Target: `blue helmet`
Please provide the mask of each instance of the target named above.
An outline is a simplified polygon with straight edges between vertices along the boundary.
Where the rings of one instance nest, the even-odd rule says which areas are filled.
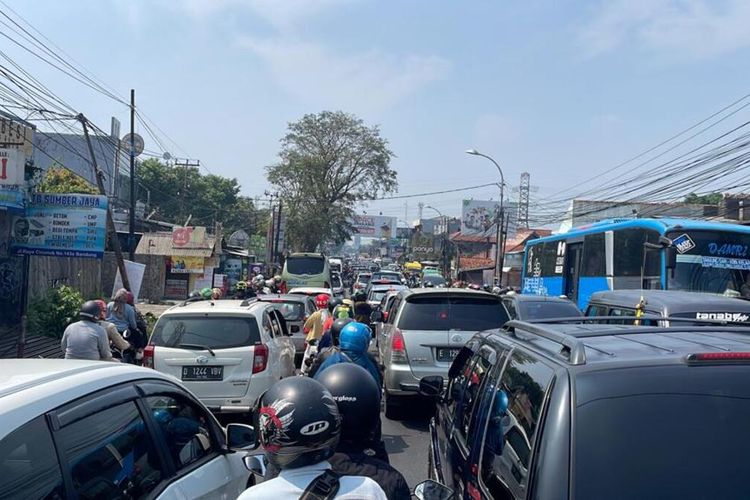
[[[368,350],[372,334],[370,328],[365,324],[357,322],[351,322],[344,327],[341,331],[339,339],[340,348],[344,351],[350,351],[360,353],[364,353]]]

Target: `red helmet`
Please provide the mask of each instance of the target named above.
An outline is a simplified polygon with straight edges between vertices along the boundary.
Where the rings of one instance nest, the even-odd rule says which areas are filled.
[[[317,307],[322,308],[326,308],[328,305],[329,299],[330,299],[329,295],[325,294],[320,294],[316,296],[316,303]]]
[[[134,295],[132,292],[128,291],[127,294],[126,302],[131,305],[134,305]]]

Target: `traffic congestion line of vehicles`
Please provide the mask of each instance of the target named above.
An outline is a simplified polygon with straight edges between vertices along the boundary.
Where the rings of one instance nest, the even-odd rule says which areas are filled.
[[[190,300],[168,309],[158,320],[144,352],[143,369],[122,364],[63,360],[12,360],[0,380],[0,474],[0,497],[232,497],[263,478],[256,475],[258,459],[248,454],[259,445],[254,427],[241,424],[220,425],[214,415],[234,413],[250,423],[257,399],[278,381],[294,376],[306,346],[305,321],[320,308],[319,296],[337,297],[333,270],[339,270],[340,284],[350,281],[353,300],[369,303],[372,344],[382,376],[385,417],[397,419],[417,400],[432,399],[437,410],[429,423],[428,484],[420,486],[419,498],[586,498],[643,497],[743,498],[746,461],[742,458],[750,433],[743,432],[750,410],[745,378],[750,372],[750,301],[744,300],[748,269],[743,236],[750,231],[727,225],[668,220],[611,221],[528,243],[521,293],[499,293],[442,286],[447,280],[429,265],[381,266],[311,253],[290,255],[281,277],[289,293],[263,294],[244,300]]]

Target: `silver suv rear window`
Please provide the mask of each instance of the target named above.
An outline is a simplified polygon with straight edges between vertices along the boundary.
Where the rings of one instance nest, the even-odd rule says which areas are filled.
[[[179,348],[182,344],[206,346],[215,349],[250,346],[261,342],[257,321],[253,318],[200,314],[202,315],[186,315],[162,316],[155,327],[151,340],[154,345]]]
[[[429,296],[412,297],[407,300],[398,323],[398,328],[405,330],[453,330],[476,331],[499,328],[509,319],[505,309],[497,298],[492,297],[450,296],[433,295]]]

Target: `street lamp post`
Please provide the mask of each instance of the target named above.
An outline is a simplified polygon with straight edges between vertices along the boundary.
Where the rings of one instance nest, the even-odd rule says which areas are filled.
[[[500,207],[499,216],[496,221],[497,230],[496,235],[495,273],[495,277],[497,281],[497,286],[502,286],[502,260],[504,260],[504,248],[501,248],[502,244],[503,231],[502,227],[504,219],[504,175],[500,166],[493,158],[474,149],[469,149],[464,152],[471,155],[484,157],[492,162],[496,167],[500,175],[501,180],[500,187]]]

